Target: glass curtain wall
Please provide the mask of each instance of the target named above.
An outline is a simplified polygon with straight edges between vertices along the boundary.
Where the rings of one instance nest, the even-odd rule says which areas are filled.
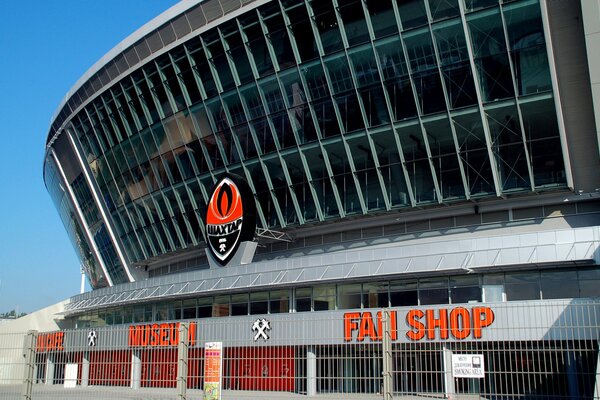
[[[381,211],[566,186],[565,174],[538,0],[517,0],[509,3],[449,0],[292,0],[261,5],[194,37],[141,67],[96,97],[71,119],[71,125],[119,235],[131,263],[198,245],[205,240],[204,216],[210,188],[223,172],[233,172],[247,178],[256,197],[259,227],[278,228]]]

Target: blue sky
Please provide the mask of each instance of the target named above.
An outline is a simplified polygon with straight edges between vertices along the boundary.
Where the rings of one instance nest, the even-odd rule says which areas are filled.
[[[43,182],[42,171],[45,140],[52,115],[66,93],[86,70],[118,43],[145,23],[177,2],[173,0],[32,0],[26,1],[0,1],[0,112],[0,234],[0,313],[16,308],[29,313],[78,293],[80,284],[79,262]]]

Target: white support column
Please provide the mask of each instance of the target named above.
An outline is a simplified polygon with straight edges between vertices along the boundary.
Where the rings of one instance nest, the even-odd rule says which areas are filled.
[[[85,351],[83,356],[82,363],[81,382],[81,386],[86,388],[89,384],[90,359],[90,355],[89,351]]]
[[[307,396],[316,396],[316,381],[317,369],[316,356],[315,347],[311,346],[307,348]]]
[[[444,344],[442,351],[444,374],[444,385],[446,397],[449,399],[455,398],[455,385],[453,376],[452,371],[452,350],[448,348]]]
[[[85,219],[82,211],[76,198],[72,188],[68,181],[58,157],[53,149],[51,149],[51,154],[56,164],[63,182],[66,193],[67,192],[76,211],[89,243],[104,274],[109,285],[109,286],[113,286],[112,278],[111,278],[103,261],[92,234]]]
[[[131,374],[131,382],[130,387],[133,389],[139,389],[141,386],[141,377],[142,367],[141,358],[141,354],[140,350],[132,350]]]
[[[187,388],[188,366],[188,353],[189,343],[188,339],[189,323],[181,323],[179,327],[179,338],[177,354],[178,355],[177,374],[177,400],[187,400]]]
[[[104,202],[102,201],[95,185],[90,175],[89,166],[83,159],[81,155],[81,151],[73,137],[71,130],[67,130],[62,134],[66,134],[70,141],[72,149],[76,156],[91,193],[94,199],[94,202],[100,213],[103,222],[110,237],[118,257],[128,278],[131,283],[136,280],[132,274],[133,269],[130,268],[122,249],[122,244],[114,232],[113,226]]]
[[[45,384],[48,385],[53,385],[54,383],[55,367],[55,357],[57,357],[53,354],[51,353],[47,355],[46,366],[46,379]]]

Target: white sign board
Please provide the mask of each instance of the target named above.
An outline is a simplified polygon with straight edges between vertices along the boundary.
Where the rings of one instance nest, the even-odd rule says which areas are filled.
[[[454,378],[484,378],[485,371],[483,354],[452,354],[452,370]]]
[[[74,363],[72,364],[66,364],[65,366],[64,379],[64,388],[75,388],[77,384],[78,366],[78,364]]]

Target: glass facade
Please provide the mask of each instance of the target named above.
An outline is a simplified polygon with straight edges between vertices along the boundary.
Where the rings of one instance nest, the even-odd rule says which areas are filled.
[[[179,44],[113,84],[74,114],[61,135],[73,137],[99,191],[102,204],[96,205],[84,178],[71,183],[113,283],[128,281],[114,246],[122,248],[126,262],[134,263],[200,245],[205,241],[204,214],[210,188],[224,171],[246,177],[256,197],[258,227],[280,229],[363,214],[567,187],[539,3],[535,0],[498,1],[426,0],[285,0],[255,7]],[[98,207],[105,211],[120,244],[112,244],[103,221],[97,218]],[[51,179],[51,165],[46,163],[46,184],[52,193],[59,181]],[[71,235],[76,234],[75,223],[65,223]],[[85,236],[75,244],[85,251]],[[329,307],[327,292],[319,306]],[[432,286],[430,295],[436,298],[436,289]],[[104,286],[96,279],[93,287]]]
[[[371,308],[425,306],[445,304],[493,303],[510,301],[560,299],[597,297],[598,293],[591,290],[600,284],[600,270],[592,268],[572,268],[484,274],[452,275],[443,277],[377,281],[346,284],[329,284],[227,295],[208,296],[168,302],[152,303],[95,311],[79,316],[77,320],[77,328],[136,322],[151,322],[171,320],[302,312]]]

